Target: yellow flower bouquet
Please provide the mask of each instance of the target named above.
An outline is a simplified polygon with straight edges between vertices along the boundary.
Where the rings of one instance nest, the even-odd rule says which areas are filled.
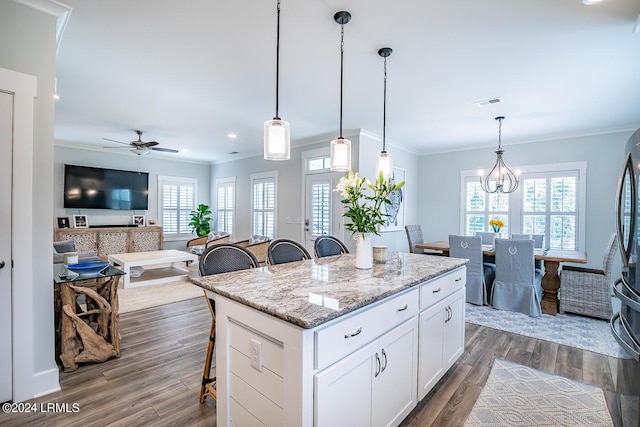
[[[501,228],[504,227],[504,221],[497,219],[493,219],[489,221],[489,224],[492,228],[495,233],[500,232]]]

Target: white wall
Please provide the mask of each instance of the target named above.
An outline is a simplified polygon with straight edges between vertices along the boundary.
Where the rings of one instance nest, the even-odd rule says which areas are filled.
[[[53,173],[53,214],[49,223],[53,227],[57,227],[57,217],[84,214],[88,216],[89,225],[123,225],[132,224],[132,218],[134,214],[145,215],[146,219],[154,218],[158,220],[158,225],[162,225],[158,207],[158,175],[194,178],[198,181],[196,204],[201,203],[210,205],[211,183],[211,168],[209,164],[180,161],[166,156],[162,158],[155,158],[151,155],[139,156],[131,153],[127,150],[123,153],[114,153],[101,150],[88,150],[75,148],[56,146],[54,150]],[[148,172],[149,176],[149,209],[136,211],[128,210],[84,209],[63,209],[63,176],[65,164]],[[185,249],[185,240],[174,241],[165,239],[164,249]]]
[[[622,132],[609,134],[505,146],[504,160],[510,168],[516,169],[520,166],[581,161],[587,161],[586,228],[586,249],[588,256],[588,266],[595,268],[602,268],[604,248],[611,234],[615,232],[615,194],[624,159],[624,147],[632,132]],[[447,240],[449,234],[460,233],[460,170],[470,170],[487,169],[495,163],[494,148],[481,149],[422,156],[419,161],[419,190],[421,195],[418,209],[419,215],[418,219],[422,227],[425,241]],[[614,268],[614,274],[619,272],[619,256],[615,256],[617,264]]]
[[[29,262],[32,269],[33,283],[20,282],[20,277],[14,278],[14,285],[32,288],[32,307],[13,306],[14,312],[33,312],[32,329],[24,324],[21,339],[32,339],[33,353],[23,355],[26,360],[32,359],[33,378],[14,378],[14,381],[22,381],[21,388],[31,390],[31,396],[18,397],[24,399],[58,389],[58,371],[54,357],[53,274],[51,267],[51,244],[53,236],[50,220],[52,213],[52,170],[54,115],[54,92],[56,33],[56,18],[10,1],[1,1],[0,6],[0,67],[37,77],[37,95],[34,105],[35,116],[32,167],[32,176],[25,176],[25,171],[20,169],[14,170],[14,177],[33,183],[33,190],[31,194],[14,195],[14,200],[33,199],[33,209],[22,213],[30,218],[32,253],[13,253],[15,263]],[[21,239],[20,230],[14,230],[14,239]]]

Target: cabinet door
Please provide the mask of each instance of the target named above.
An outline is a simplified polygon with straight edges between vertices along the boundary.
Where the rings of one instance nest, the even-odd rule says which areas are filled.
[[[447,317],[444,300],[419,314],[419,344],[418,385],[418,400],[422,400],[441,377],[444,373],[443,360],[443,346],[444,322]]]
[[[315,393],[315,406],[314,410],[315,426],[319,427],[324,426],[330,427],[341,426],[371,426],[371,413],[373,381],[376,367],[375,355],[377,340],[315,375],[314,379]]]
[[[465,337],[464,338],[465,330],[464,320],[465,318],[465,295],[464,289],[457,292],[445,300],[446,305],[445,310],[449,311],[448,321],[444,322],[443,347],[443,357],[444,371],[448,370],[464,351]]]
[[[417,405],[417,358],[418,352],[417,345],[418,321],[417,316],[413,318],[384,335],[378,340],[378,346],[375,351],[381,361],[378,377],[374,377],[373,401],[372,413],[374,426],[397,426],[411,411]]]

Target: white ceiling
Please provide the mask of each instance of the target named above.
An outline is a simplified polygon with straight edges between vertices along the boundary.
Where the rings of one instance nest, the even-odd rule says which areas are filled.
[[[639,0],[610,0],[588,7],[579,0],[395,0],[281,0],[280,117],[290,122],[293,146],[339,136],[340,26],[332,19],[335,12],[347,9],[353,18],[345,27],[344,132],[360,128],[382,135],[383,85],[383,59],[376,54],[379,47],[390,46],[394,52],[388,59],[387,141],[421,154],[497,145],[497,116],[503,115],[503,145],[640,128],[640,33],[632,33],[640,10]],[[157,157],[218,162],[262,153],[262,125],[275,114],[275,60],[276,0],[109,0],[62,0],[73,8],[57,54],[57,90],[63,98],[56,103],[55,144],[98,148],[109,145],[102,137],[127,142],[136,139],[134,129],[144,130],[143,140],[156,140],[165,148],[188,149],[188,154],[153,153]],[[505,102],[479,109],[473,102],[500,96]],[[232,131],[239,135],[233,141],[226,136]]]

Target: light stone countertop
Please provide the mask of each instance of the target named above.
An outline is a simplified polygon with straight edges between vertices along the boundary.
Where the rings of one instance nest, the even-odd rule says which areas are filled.
[[[387,264],[374,264],[371,270],[360,270],[355,268],[355,254],[347,254],[234,272],[206,276],[192,275],[189,281],[203,288],[306,329],[313,328],[323,323],[380,300],[465,265],[468,260],[448,257],[403,253],[389,253]]]

